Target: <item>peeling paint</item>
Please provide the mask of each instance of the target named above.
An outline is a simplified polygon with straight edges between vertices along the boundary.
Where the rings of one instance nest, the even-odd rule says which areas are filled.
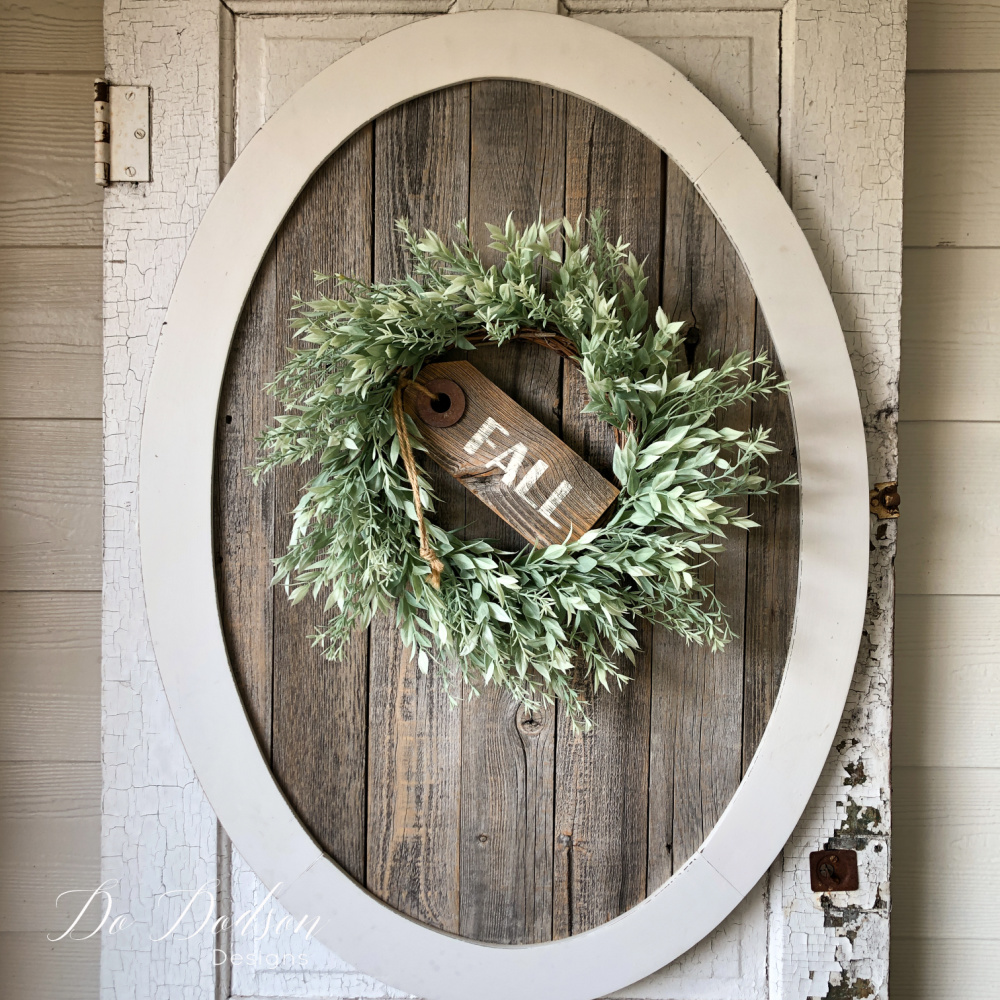
[[[853,787],[865,783],[867,776],[865,772],[863,758],[853,762],[848,762],[843,766],[848,775],[844,780],[844,784]]]
[[[847,977],[843,982],[836,985],[831,985],[830,989],[826,995],[826,1000],[861,1000],[875,996],[875,989],[871,981],[863,978],[853,979]]]

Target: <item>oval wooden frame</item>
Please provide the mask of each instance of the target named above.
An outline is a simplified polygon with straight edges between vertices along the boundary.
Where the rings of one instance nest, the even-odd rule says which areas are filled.
[[[242,855],[290,913],[324,918],[316,936],[351,964],[391,985],[434,1000],[508,1000],[513,996],[551,1000],[588,1000],[624,987],[671,962],[715,927],[758,882],[791,834],[821,773],[841,716],[855,665],[865,605],[868,570],[867,462],[861,415],[852,369],[834,307],[812,252],[791,211],[758,160],[720,111],[669,65],[631,41],[569,18],[527,11],[490,11],[431,17],[390,32],[343,57],[296,93],[248,144],[215,196],[190,246],[163,326],[145,405],[140,460],[140,537],[145,595],[156,658],[181,739],[218,817]],[[217,605],[212,538],[212,480],[216,413],[229,347],[247,293],[270,242],[297,195],[333,150],[377,115],[417,95],[487,77],[515,79],[557,88],[601,106],[643,132],[682,168],[712,208],[744,261],[790,384],[801,474],[799,589],[792,640],[777,700],[761,744],[733,798],[699,851],[661,888],[623,915],[585,934],[527,947],[486,945],[435,930],[395,912],[354,882],[316,844],[285,799],[260,751],[230,670]],[[600,51],[601,72],[581,54]]]

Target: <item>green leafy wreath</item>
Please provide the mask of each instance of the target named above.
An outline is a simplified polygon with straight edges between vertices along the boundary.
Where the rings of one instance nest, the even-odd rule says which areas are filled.
[[[661,624],[689,641],[719,649],[733,637],[723,609],[697,569],[722,548],[725,527],[752,528],[756,523],[740,513],[739,498],[781,487],[759,474],[759,463],[775,451],[765,427],[747,431],[719,424],[719,415],[732,405],[784,390],[765,357],[739,353],[696,371],[686,368],[680,322],[670,322],[659,308],[650,324],[643,267],[623,242],[606,240],[598,212],[589,221],[590,243],[570,221],[487,227],[503,267],[484,265],[461,223],[451,246],[431,230],[417,237],[404,220],[398,223],[412,260],[410,276],[377,284],[336,275],[347,295],[297,302],[292,326],[309,347],[295,350],[268,389],[287,410],[259,439],[263,454],[253,471],[258,478],[275,467],[318,459],[320,471],[306,484],[296,508],[287,552],[276,560],[275,582],[284,583],[292,602],[326,591],[325,609],[332,616],[314,635],[330,660],[339,659],[352,633],[392,606],[403,642],[415,652],[422,672],[433,666],[447,679],[458,673],[474,692],[493,682],[531,708],[562,701],[574,726],[588,728],[587,692],[624,683],[637,647],[636,622]],[[435,496],[410,446],[421,449],[420,429],[401,409],[402,390],[426,362],[454,349],[473,350],[481,343],[502,345],[518,338],[549,346],[579,365],[590,397],[584,411],[611,425],[617,438],[612,467],[621,490],[608,522],[572,542],[505,553],[485,539],[466,539],[427,520]],[[552,244],[561,229],[562,251]]]

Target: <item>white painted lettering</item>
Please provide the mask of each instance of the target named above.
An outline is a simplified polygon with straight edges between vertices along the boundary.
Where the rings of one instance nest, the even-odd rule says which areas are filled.
[[[571,490],[573,486],[563,479],[552,493],[539,509],[539,513],[555,526],[562,527],[551,515],[565,498]]]
[[[536,483],[541,476],[549,467],[546,462],[540,460],[535,462],[531,468],[525,475],[521,481],[515,488],[515,492],[527,503],[534,509],[537,505],[528,498],[527,493]]]
[[[504,428],[492,417],[488,417],[464,446],[464,450],[468,455],[473,455],[485,444],[489,444],[493,449],[497,446],[491,441],[490,437],[495,430],[509,437],[509,431]]]
[[[485,468],[495,467],[505,471],[502,481],[503,484],[509,486],[513,484],[527,453],[526,445],[518,443],[500,454],[486,464]],[[504,464],[505,460],[509,464]]]

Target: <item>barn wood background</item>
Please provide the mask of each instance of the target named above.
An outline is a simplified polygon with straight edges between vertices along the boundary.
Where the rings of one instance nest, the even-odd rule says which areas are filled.
[[[661,629],[641,632],[642,654],[626,691],[594,697],[592,734],[575,735],[558,710],[529,715],[495,689],[453,708],[438,678],[421,676],[401,645],[392,618],[384,615],[356,639],[343,662],[331,666],[308,639],[323,610],[310,601],[291,608],[281,590],[270,589],[271,559],[287,543],[291,511],[310,470],[294,467],[255,489],[244,471],[255,455],[254,438],[276,412],[263,390],[291,342],[288,320],[294,293],[312,289],[314,269],[385,281],[403,272],[406,261],[393,222],[400,217],[447,234],[456,220],[467,218],[476,243],[485,248],[485,222],[501,222],[511,210],[519,223],[606,208],[609,234],[622,234],[648,263],[650,300],[691,325],[689,356],[697,364],[716,352],[769,348],[769,341],[748,277],[720,226],[687,179],[652,143],[608,113],[549,89],[507,81],[485,81],[426,95],[379,117],[335,153],[310,183],[288,215],[257,276],[235,339],[220,405],[217,448],[216,541],[220,605],[234,671],[262,747],[290,801],[323,847],[345,870],[394,908],[436,927],[484,941],[522,944],[564,937],[613,919],[662,884],[698,848],[738,786],[767,722],[784,664],[794,607],[798,517],[796,491],[750,502],[750,512],[763,526],[748,536],[734,533],[715,570],[718,590],[740,637],[719,655],[689,648]],[[523,343],[476,351],[469,360],[609,478],[613,442],[606,429],[580,414],[585,392],[578,373],[552,353]],[[518,547],[520,537],[450,477],[436,474],[438,521]],[[731,421],[772,423],[782,452],[771,464],[778,477],[794,469],[794,441],[785,398],[728,415]]]

